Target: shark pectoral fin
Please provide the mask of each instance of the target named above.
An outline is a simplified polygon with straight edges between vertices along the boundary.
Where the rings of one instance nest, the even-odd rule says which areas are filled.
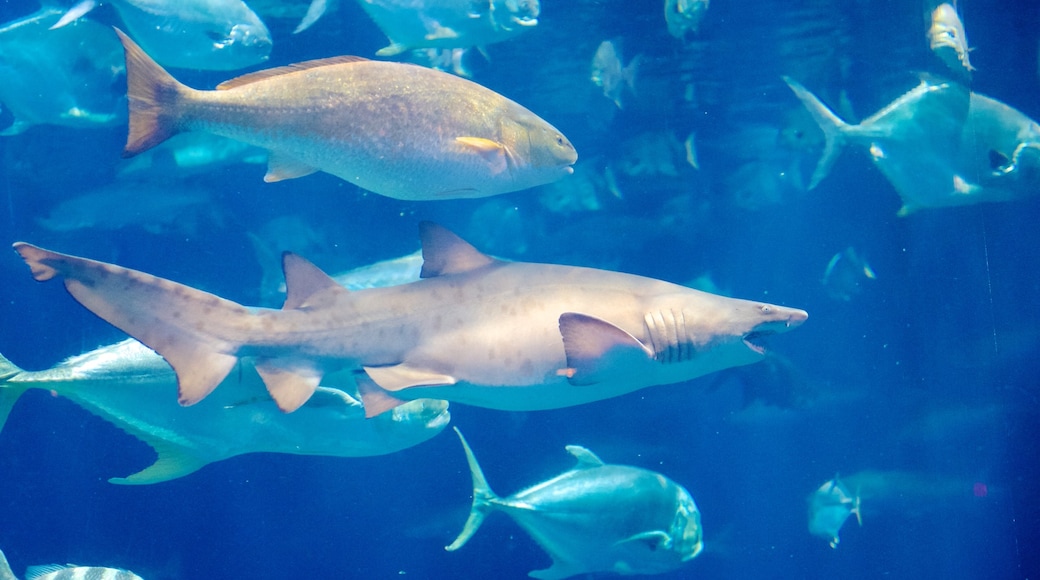
[[[567,363],[567,369],[560,369],[558,373],[567,377],[571,385],[592,385],[609,379],[618,367],[634,361],[653,360],[653,352],[628,332],[606,321],[580,313],[566,312],[559,317],[559,327],[563,339]]]
[[[569,445],[564,448],[579,461],[578,462],[575,469],[584,469],[604,466],[604,462],[596,455],[585,447],[574,445]]]
[[[615,543],[615,546],[620,546],[625,544],[634,543],[645,545],[651,551],[656,551],[660,549],[670,549],[672,545],[672,537],[664,531],[658,530],[653,530],[636,534]]]
[[[372,418],[403,404],[406,402],[391,395],[389,392],[382,388],[366,375],[361,375],[356,378],[358,392],[361,398],[366,418]]]
[[[279,152],[271,151],[268,157],[268,170],[264,177],[264,181],[269,183],[302,177],[315,173],[318,169],[296,159]]]
[[[262,359],[256,361],[255,368],[266,386],[272,398],[282,412],[291,413],[307,402],[316,389],[321,380],[323,374],[321,370],[315,366],[295,359]]]
[[[393,392],[416,386],[440,386],[456,384],[457,380],[453,377],[410,366],[405,362],[397,365],[377,367],[364,367],[365,373],[381,388],[387,391]]]
[[[423,221],[419,226],[423,262],[420,277],[425,279],[444,275],[468,272],[496,262],[496,260],[482,253],[471,245],[447,229],[433,222]]]
[[[508,166],[507,158],[509,153],[505,145],[493,140],[479,137],[464,136],[455,138],[456,142],[462,145],[466,148],[479,154],[489,164],[492,174],[496,175],[507,170]]]
[[[125,477],[115,477],[108,480],[111,484],[126,485],[144,485],[158,483],[173,480],[190,474],[205,466],[208,462],[192,454],[187,448],[136,430],[130,433],[143,441],[155,451],[158,457],[152,465],[140,471]]]

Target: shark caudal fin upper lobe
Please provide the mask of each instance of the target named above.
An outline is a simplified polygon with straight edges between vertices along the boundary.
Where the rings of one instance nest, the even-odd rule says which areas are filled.
[[[455,540],[444,549],[448,551],[454,551],[466,544],[479,528],[485,518],[494,508],[493,501],[499,499],[490,488],[478,463],[467,442],[457,427],[453,428],[460,440],[464,449],[470,469],[474,487],[473,494],[473,502],[470,514],[463,529]]]
[[[833,164],[839,155],[845,142],[845,132],[851,127],[835,114],[814,95],[799,83],[784,75],[783,79],[808,111],[822,131],[825,138],[824,150],[818,162],[809,185],[809,189],[815,188],[828,174]]]
[[[176,80],[151,58],[121,30],[114,29],[125,49],[129,110],[129,132],[123,156],[130,157],[153,147],[180,132],[179,123],[179,102],[191,89]]]
[[[90,311],[148,346],[165,358],[177,374],[180,404],[189,406],[204,398],[227,376],[238,361],[237,352],[242,343],[234,335],[243,331],[255,315],[242,306],[214,295],[144,273],[113,265],[54,252],[20,242],[13,247],[30,267],[33,277],[39,282],[61,277],[68,292]]]

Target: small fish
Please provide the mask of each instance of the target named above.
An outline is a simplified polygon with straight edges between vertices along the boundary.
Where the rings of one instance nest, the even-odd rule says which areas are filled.
[[[466,544],[490,512],[502,510],[527,532],[553,559],[551,568],[529,572],[529,576],[545,580],[554,580],[599,572],[611,572],[624,575],[664,573],[678,568],[698,555],[703,549],[701,518],[697,506],[687,490],[661,474],[636,467],[606,464],[586,448],[570,444],[566,449],[578,462],[573,469],[505,498],[500,497],[491,490],[468,444],[459,430],[455,428],[465,451],[474,486],[472,509],[463,529],[446,550],[454,552]]]
[[[27,568],[25,580],[144,580],[139,576],[127,570],[103,567],[50,564],[46,565],[31,566]],[[18,580],[11,569],[2,551],[0,551],[0,580]]]
[[[578,156],[570,142],[554,127],[518,104],[475,83],[442,72],[407,64],[343,57],[311,61],[253,73],[222,83],[216,91],[194,90],[176,81],[122,32],[118,32],[127,54],[130,128],[124,155],[129,157],[146,150],[183,131],[198,130],[229,137],[270,150],[265,181],[273,182],[325,171],[375,193],[399,199],[420,200],[485,197],[542,185],[569,175]]]
[[[664,0],[664,14],[669,33],[675,38],[684,39],[689,32],[698,32],[700,24],[706,14],[709,7],[710,0]]]
[[[970,73],[976,69],[969,62],[969,53],[972,49],[968,47],[965,30],[954,5],[943,3],[936,7],[931,14],[931,24],[927,33],[930,48],[953,72]]]
[[[13,116],[13,124],[2,131],[0,135],[16,135],[35,125],[44,124],[83,128],[117,125],[125,120],[125,105],[116,87],[122,83],[124,69],[118,46],[107,27],[85,19],[76,26],[53,31],[48,28],[60,19],[61,10],[46,6],[36,13],[0,26],[0,99],[5,115]]]
[[[603,94],[614,102],[620,110],[622,107],[622,92],[626,86],[634,95],[634,83],[639,67],[640,56],[636,56],[627,66],[623,66],[619,50],[612,41],[603,41],[599,46],[593,58],[591,68],[591,78],[592,82],[603,89]]]
[[[853,497],[837,477],[826,482],[809,497],[809,531],[812,535],[821,537],[827,540],[832,548],[836,548],[839,542],[839,531],[850,515],[855,515],[858,522],[862,526],[859,495]]]
[[[537,25],[540,8],[540,0],[485,0],[477,2],[470,0],[359,0],[362,7],[390,40],[391,44],[375,53],[380,56],[392,56],[411,50],[423,48],[444,48],[448,49],[478,47],[507,40]]]
[[[118,175],[121,180],[133,179],[158,181],[166,183],[180,181],[192,176],[209,173],[240,164],[262,164],[267,162],[267,155],[264,150],[239,141],[206,133],[191,132],[176,135],[156,147],[125,161],[118,169]]]
[[[876,280],[876,274],[866,261],[861,258],[854,248],[849,247],[844,250],[835,254],[829,261],[825,269],[821,282],[830,297],[836,300],[848,302],[863,289],[861,285],[864,280]]]
[[[148,53],[165,66],[209,70],[235,70],[261,63],[269,57],[272,46],[270,33],[258,16],[241,0],[112,0],[113,5],[127,28],[136,40],[147,48]],[[61,28],[90,12],[99,4],[99,0],[84,0],[71,8],[52,28]]]

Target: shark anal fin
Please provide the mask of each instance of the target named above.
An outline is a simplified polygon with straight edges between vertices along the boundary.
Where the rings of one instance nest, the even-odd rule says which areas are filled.
[[[141,338],[141,340],[162,355],[175,371],[178,382],[178,401],[183,406],[190,406],[200,401],[211,393],[227,376],[238,362],[237,356],[202,349],[188,343],[153,346]]]
[[[269,155],[268,160],[268,170],[264,177],[264,181],[270,183],[307,176],[320,170],[301,161],[279,152],[272,151]]]
[[[295,360],[271,359],[258,359],[255,364],[255,368],[266,386],[272,398],[283,412],[289,413],[295,411],[307,401],[315,391],[322,378],[322,371],[312,365],[302,364]]]
[[[604,320],[579,313],[568,312],[562,314],[559,319],[559,327],[563,339],[568,368],[561,373],[566,376],[572,385],[591,385],[609,379],[617,364],[631,359],[640,360],[652,360],[654,353],[628,332]]]
[[[392,409],[405,403],[406,401],[396,398],[389,392],[382,388],[366,375],[362,374],[356,378],[358,392],[361,398],[366,418],[372,418]]]
[[[419,224],[422,248],[423,264],[420,275],[421,278],[430,278],[450,274],[456,274],[471,271],[495,262],[496,260],[484,254],[462,239],[447,229],[433,222],[424,221]]]

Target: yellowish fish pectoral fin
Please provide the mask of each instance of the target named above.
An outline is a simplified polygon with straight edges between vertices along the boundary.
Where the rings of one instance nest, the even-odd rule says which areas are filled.
[[[396,392],[410,387],[423,386],[442,386],[455,384],[457,380],[453,377],[424,369],[410,366],[406,362],[397,365],[376,367],[364,367],[365,373],[381,388],[387,391]]]
[[[406,401],[395,397],[386,390],[382,388],[366,375],[359,375],[356,380],[359,395],[360,395],[366,418],[372,418],[392,409],[405,403]]]
[[[266,386],[272,398],[283,412],[291,413],[307,402],[320,383],[323,373],[317,366],[297,359],[283,359],[274,358],[256,360],[255,368]]]
[[[273,151],[269,154],[268,163],[268,170],[264,177],[264,181],[269,183],[302,177],[315,173],[318,169],[282,153]]]
[[[188,475],[200,469],[209,463],[193,454],[190,449],[155,437],[144,433],[135,432],[131,433],[140,438],[154,450],[158,456],[155,462],[147,468],[126,477],[109,478],[110,483],[121,485],[145,485],[168,481]]]
[[[672,537],[664,531],[658,530],[644,532],[635,534],[627,538],[620,540],[613,545],[620,546],[627,544],[641,544],[646,546],[649,551],[654,552],[662,549],[666,550],[671,549],[673,542]]]
[[[647,360],[653,360],[653,352],[628,332],[604,320],[579,313],[568,312],[562,314],[559,319],[559,327],[563,339],[567,361],[567,368],[558,370],[559,375],[566,376],[572,385],[591,385],[611,379],[618,369],[631,363]]]
[[[478,137],[472,137],[465,136],[461,137],[456,137],[456,141],[467,149],[478,154],[489,164],[492,174],[496,175],[507,170],[508,166],[508,151],[505,145],[499,142],[489,139]]]

